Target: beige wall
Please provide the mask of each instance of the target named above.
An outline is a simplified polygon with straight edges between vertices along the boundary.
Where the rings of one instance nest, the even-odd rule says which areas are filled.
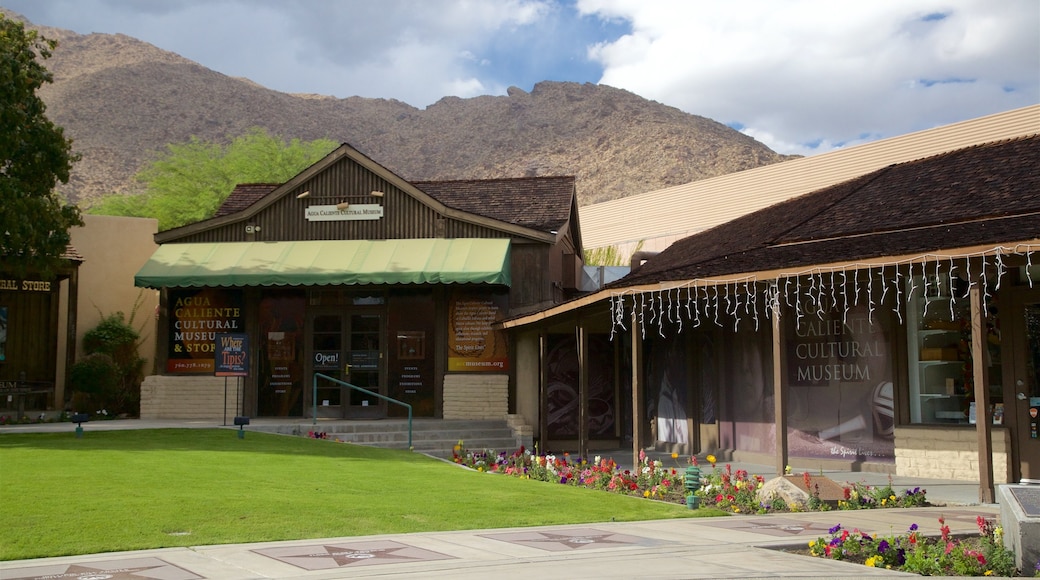
[[[508,375],[479,373],[449,373],[444,376],[443,399],[443,418],[449,420],[465,419],[476,420],[505,420],[508,412]]]
[[[980,472],[977,433],[975,429],[922,426],[904,426],[895,428],[895,452],[896,476],[978,481]],[[994,484],[1003,484],[1010,482],[1010,468],[1008,453],[1011,447],[1009,430],[1005,428],[994,428],[991,433]]]
[[[525,423],[533,427],[536,433],[539,425],[539,387],[541,367],[539,357],[539,332],[523,332],[514,334],[515,347],[516,414],[523,418]]]
[[[157,231],[157,219],[83,215],[84,226],[70,230],[71,244],[84,259],[79,269],[78,304],[75,353],[77,360],[83,356],[83,335],[98,324],[102,317],[120,311],[129,319],[133,314],[133,326],[142,336],[141,356],[146,359],[144,375],[151,374],[155,351],[156,331],[156,310],[158,306],[158,291],[134,287],[134,275],[151,256],[157,247],[152,238]],[[58,363],[56,401],[64,401],[65,372],[64,363],[67,350],[65,328],[60,328],[58,339]],[[69,283],[62,282],[62,294],[59,319],[64,322],[67,318]],[[134,309],[138,299],[141,303]]]

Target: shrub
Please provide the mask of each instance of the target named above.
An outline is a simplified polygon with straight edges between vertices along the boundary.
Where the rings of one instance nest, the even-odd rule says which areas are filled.
[[[75,404],[86,404],[94,409],[79,409],[83,411],[98,411],[105,410],[111,414],[136,414],[139,410],[140,390],[145,360],[138,353],[140,333],[132,327],[133,314],[128,322],[121,311],[102,318],[98,325],[84,334],[84,349],[87,354],[70,369],[70,390],[73,394]],[[84,397],[77,397],[76,393],[82,393]]]

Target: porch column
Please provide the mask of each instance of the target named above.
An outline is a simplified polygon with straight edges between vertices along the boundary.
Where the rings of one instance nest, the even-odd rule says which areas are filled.
[[[984,290],[982,281],[970,286],[971,326],[971,341],[972,375],[974,386],[974,397],[976,405],[976,425],[979,472],[980,479],[979,500],[983,503],[994,503],[994,486],[991,432],[992,415],[989,409],[990,403],[988,380],[985,364],[986,344],[986,327],[981,294]]]
[[[544,453],[546,444],[549,438],[547,427],[547,394],[546,387],[548,383],[548,365],[547,336],[546,331],[543,329],[539,331],[538,340],[538,349],[539,373],[538,388],[539,392],[538,399],[538,410],[537,414],[538,418],[538,437],[542,444],[543,448],[541,452]]]
[[[783,354],[782,331],[780,311],[778,307],[773,310],[772,325],[773,392],[774,399],[775,445],[776,472],[778,477],[783,476],[788,462],[787,417],[786,390],[783,386]]]
[[[589,377],[588,334],[583,321],[579,319],[576,327],[578,359],[578,386],[579,412],[578,416],[579,422],[578,428],[579,448],[579,455],[583,458],[587,458],[589,449],[588,406],[588,393]]]
[[[631,321],[631,332],[632,394],[632,451],[633,455],[632,462],[633,468],[638,467],[640,451],[643,447],[641,432],[642,418],[644,414],[642,377],[643,355],[643,346],[641,333],[639,329],[638,320],[634,312]]]

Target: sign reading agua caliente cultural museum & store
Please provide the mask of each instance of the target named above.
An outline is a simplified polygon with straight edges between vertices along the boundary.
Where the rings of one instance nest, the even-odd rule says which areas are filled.
[[[213,374],[215,369],[215,344],[217,335],[224,333],[241,333],[244,329],[242,292],[238,290],[206,288],[202,289],[170,289],[170,334],[166,370],[171,373]]]

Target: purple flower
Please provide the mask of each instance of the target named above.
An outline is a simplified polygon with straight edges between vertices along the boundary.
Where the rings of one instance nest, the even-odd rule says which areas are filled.
[[[918,525],[915,523],[914,523],[909,527],[909,531],[915,531],[918,529]]]
[[[905,549],[900,548],[897,550],[896,561],[897,565],[901,566],[906,563],[905,553]]]
[[[878,547],[877,549],[879,554],[884,554],[889,548],[890,547],[888,541],[883,539],[879,542]]]
[[[840,523],[829,529],[829,533],[833,535],[834,534],[841,530],[841,526]]]
[[[560,480],[561,485],[562,484],[566,484],[568,480],[566,476],[562,476]]]

